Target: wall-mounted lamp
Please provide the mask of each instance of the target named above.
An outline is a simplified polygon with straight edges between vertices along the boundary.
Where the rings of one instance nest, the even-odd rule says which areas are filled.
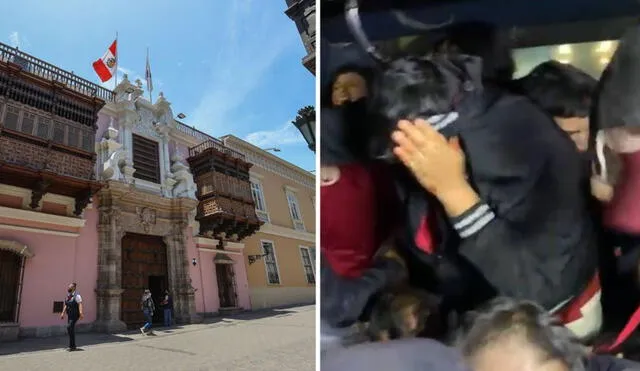
[[[262,150],[267,151],[280,152],[281,150],[280,148],[274,147],[268,147],[270,148],[265,148]]]
[[[186,118],[186,115],[183,113],[179,113],[177,116],[177,118],[182,119]]]
[[[192,265],[195,267],[197,265],[197,261],[196,258],[193,258],[192,261]]]
[[[266,253],[261,255],[248,255],[248,260],[250,266],[258,260],[269,255],[269,252]]]

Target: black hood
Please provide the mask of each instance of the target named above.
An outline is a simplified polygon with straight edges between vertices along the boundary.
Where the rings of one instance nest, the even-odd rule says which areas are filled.
[[[640,25],[636,25],[627,31],[620,40],[618,47],[609,64],[603,73],[596,92],[594,116],[592,116],[593,136],[599,130],[617,127],[640,127]]]

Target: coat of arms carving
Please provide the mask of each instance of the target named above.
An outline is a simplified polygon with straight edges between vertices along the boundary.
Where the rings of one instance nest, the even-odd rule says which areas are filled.
[[[156,223],[156,211],[152,209],[145,207],[137,207],[136,211],[139,219],[139,223],[141,224],[145,233],[149,233],[151,229]]]

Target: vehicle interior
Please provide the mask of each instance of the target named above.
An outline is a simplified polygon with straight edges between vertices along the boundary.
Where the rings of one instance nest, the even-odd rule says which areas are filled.
[[[640,2],[633,0],[602,1],[598,0],[514,0],[508,1],[498,0],[322,0],[321,13],[322,43],[320,69],[320,77],[322,81],[349,48],[358,48],[362,56],[366,56],[353,33],[346,19],[346,9],[357,7],[361,28],[369,41],[384,55],[410,54],[415,55],[427,55],[435,37],[439,36],[441,28],[460,22],[479,21],[497,25],[503,34],[510,42],[516,67],[514,78],[519,78],[527,74],[537,65],[548,60],[556,60],[562,63],[571,64],[598,79],[617,48],[617,41],[626,30],[640,21]]]

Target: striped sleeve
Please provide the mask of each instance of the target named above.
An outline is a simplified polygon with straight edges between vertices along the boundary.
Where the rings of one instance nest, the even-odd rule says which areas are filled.
[[[488,224],[495,219],[495,214],[487,204],[483,202],[479,202],[457,217],[451,219],[454,228],[461,238],[465,239],[474,235],[483,229]]]

